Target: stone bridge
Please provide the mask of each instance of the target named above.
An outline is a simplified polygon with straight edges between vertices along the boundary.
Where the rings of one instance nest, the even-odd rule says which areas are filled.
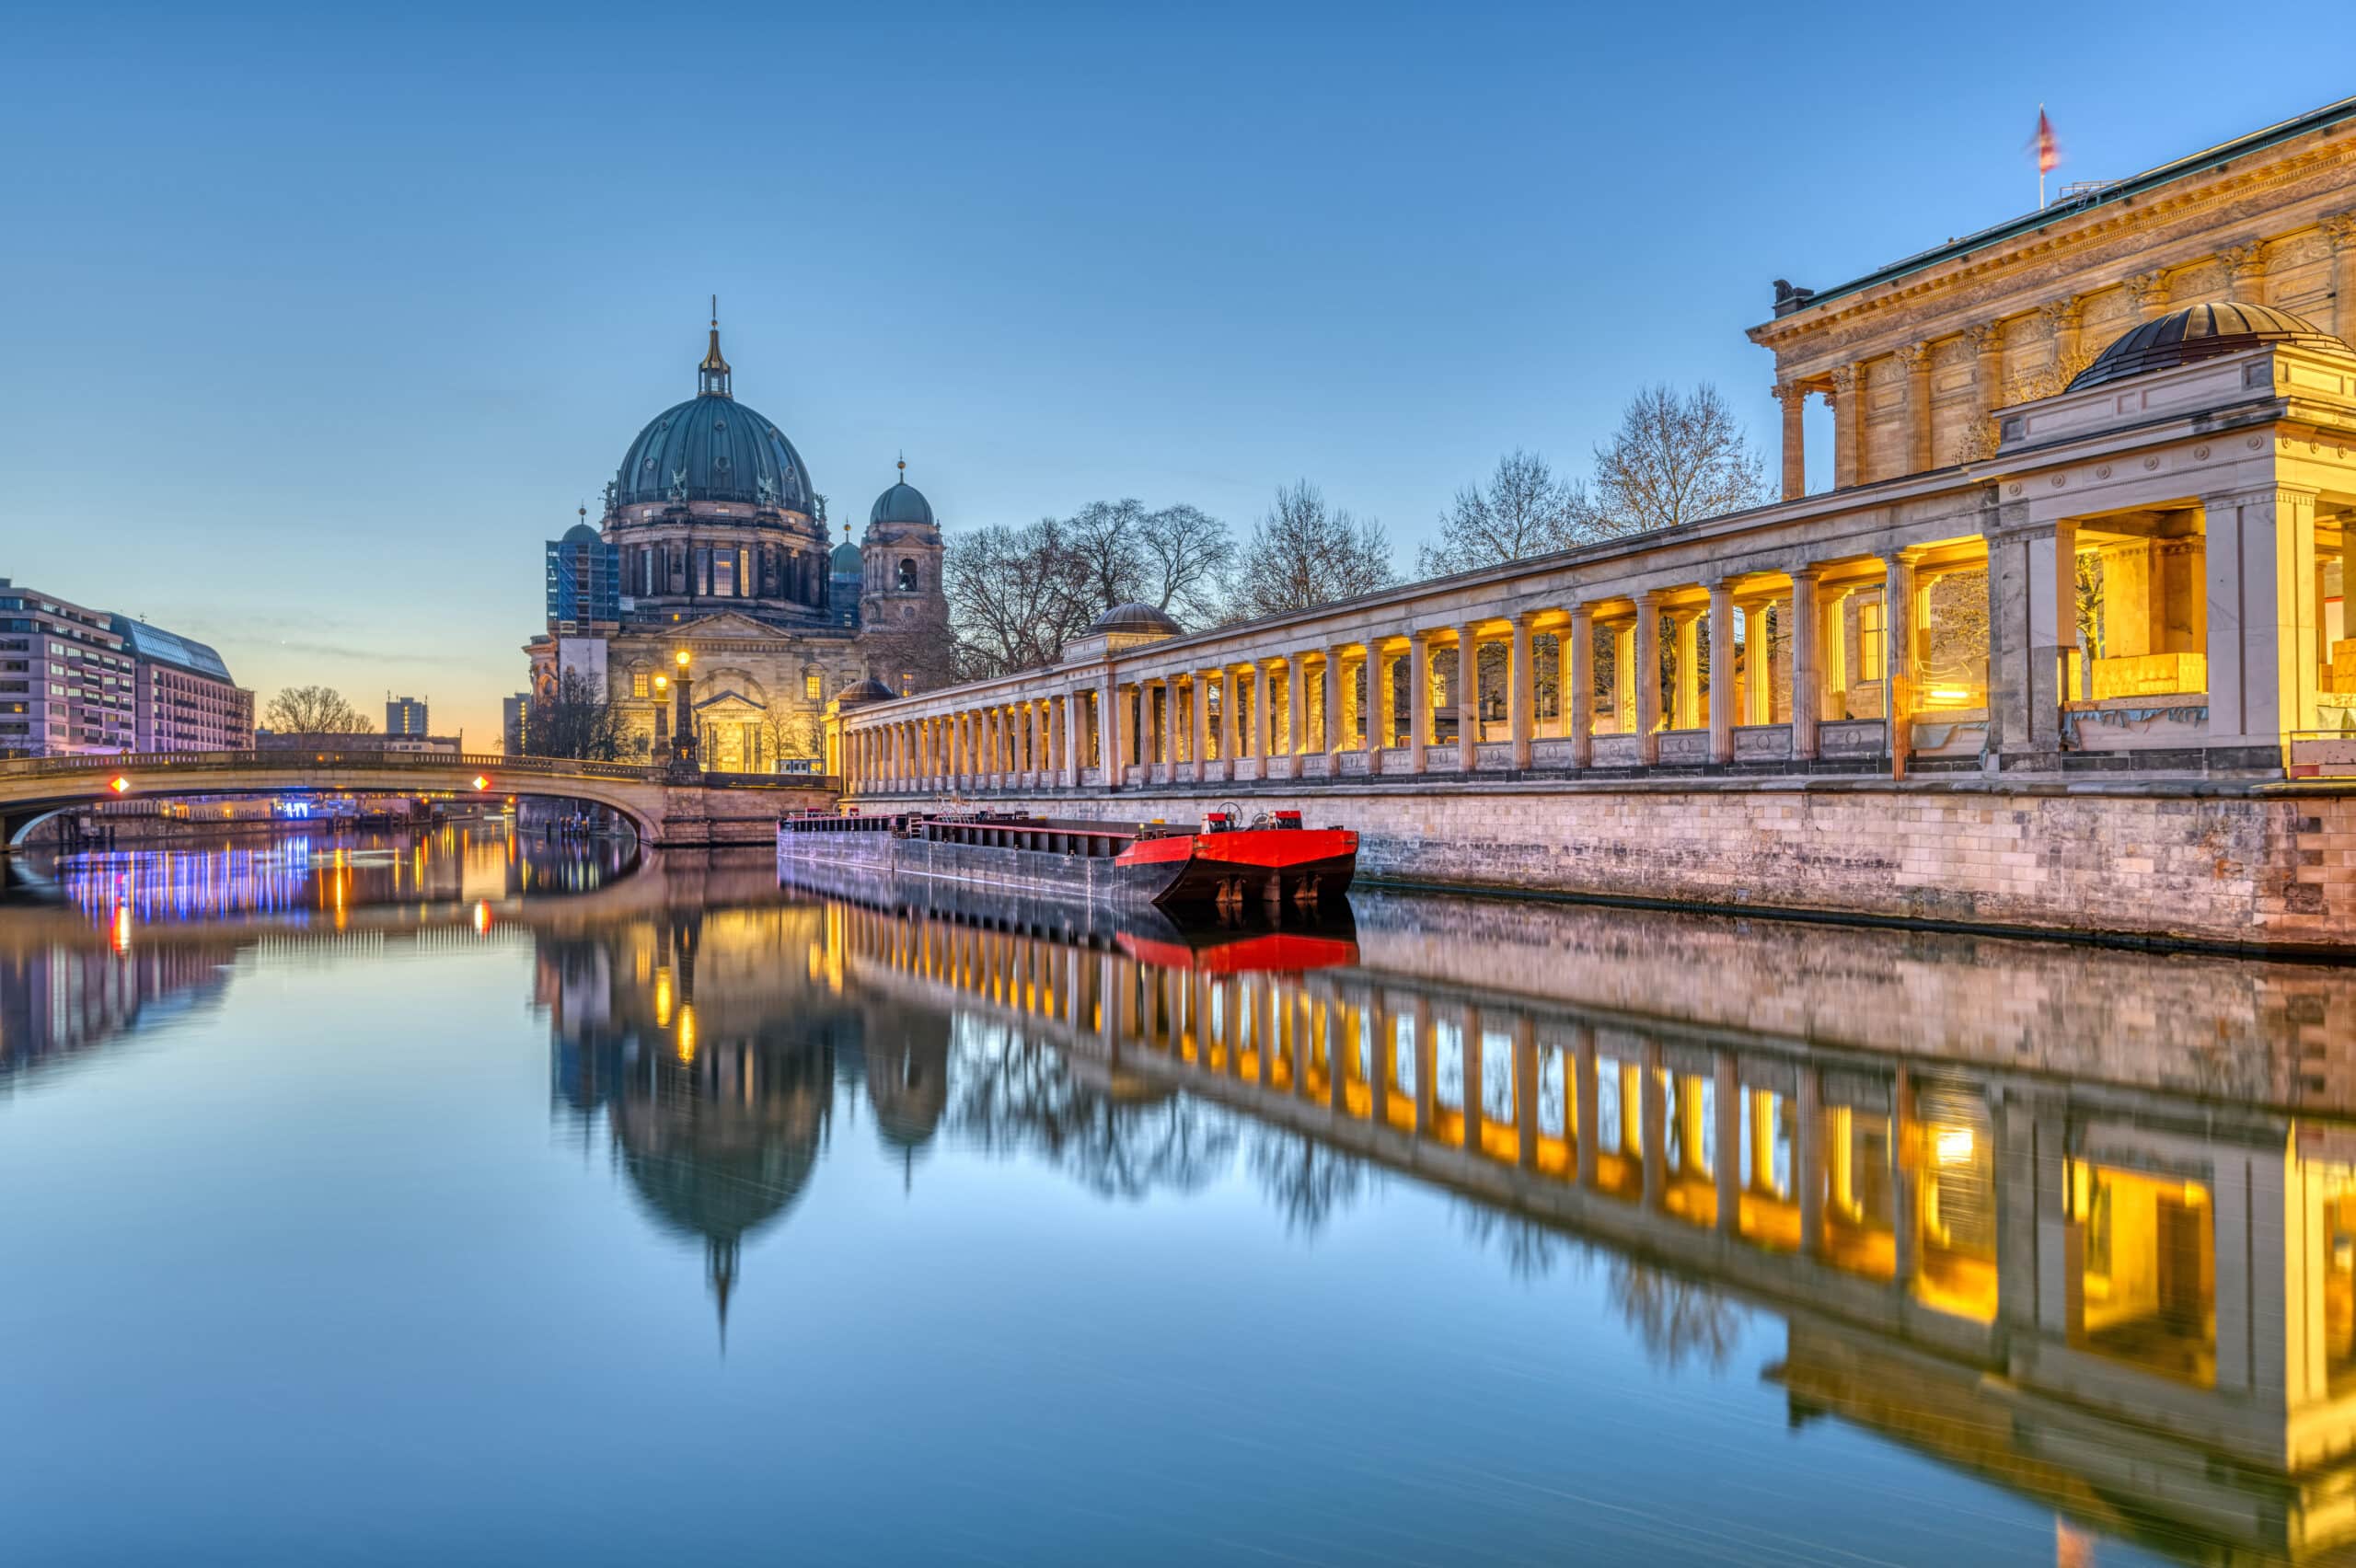
[[[776,820],[789,811],[832,808],[838,795],[832,779],[707,773],[625,764],[491,755],[421,755],[355,749],[347,751],[259,751],[114,754],[0,760],[0,852],[21,845],[33,824],[60,812],[120,799],[341,791],[392,794],[504,795],[583,801],[606,807],[628,818],[644,844],[656,848],[774,845]]]

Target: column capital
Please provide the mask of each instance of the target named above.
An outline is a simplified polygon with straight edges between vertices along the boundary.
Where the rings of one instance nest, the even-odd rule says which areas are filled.
[[[1595,605],[1593,602],[1580,601],[1569,604],[1565,608],[1574,625],[1592,625],[1595,613]]]
[[[2335,252],[2356,248],[2356,210],[2326,216],[2318,225],[2328,245]]]
[[[1927,546],[1906,546],[1893,551],[1888,559],[1910,567],[1915,566],[1927,552]]]
[[[2262,276],[2265,270],[2265,242],[2260,239],[2252,239],[2226,247],[2219,252],[2219,257],[2238,282],[2245,274]]]
[[[2049,332],[2057,331],[2076,325],[2083,316],[2084,299],[2081,295],[2073,294],[2058,300],[2045,302],[2038,307],[2038,313],[2047,325]]]
[[[2002,330],[2000,322],[1990,321],[1972,324],[1965,329],[1963,335],[1976,354],[1985,355],[2000,352],[2002,347]]]
[[[1931,352],[1929,342],[1919,341],[1901,346],[1894,352],[1902,367],[1910,373],[1928,369]]]
[[[1786,573],[1795,582],[1805,581],[1814,583],[1819,582],[1823,576],[1824,567],[1811,563],[1789,569]]]
[[[2163,269],[2154,269],[2131,274],[2123,281],[2124,285],[2135,295],[2140,306],[2147,308],[2166,304],[2168,291],[2166,271]]]
[[[1860,378],[1859,367],[1854,364],[1842,364],[1831,372],[1831,390],[1826,394],[1828,400],[1854,392]]]
[[[1806,399],[1814,388],[1796,381],[1783,381],[1771,385],[1771,395],[1789,409],[1796,405],[1804,406]]]

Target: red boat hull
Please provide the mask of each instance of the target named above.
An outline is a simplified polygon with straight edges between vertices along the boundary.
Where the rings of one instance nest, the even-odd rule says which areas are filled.
[[[1142,839],[1117,857],[1125,882],[1149,902],[1165,905],[1263,899],[1273,901],[1340,897],[1354,878],[1357,835],[1346,829],[1247,829]]]

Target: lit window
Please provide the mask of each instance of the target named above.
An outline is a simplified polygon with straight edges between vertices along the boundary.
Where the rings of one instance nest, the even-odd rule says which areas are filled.
[[[1861,679],[1867,681],[1878,681],[1884,677],[1883,652],[1883,605],[1877,600],[1868,600],[1859,605],[1859,652]]]
[[[805,675],[804,681],[805,699],[815,702],[820,699],[822,687],[822,677],[817,673],[812,673]]]
[[[642,669],[633,671],[631,678],[631,693],[633,697],[642,698],[649,696],[649,673]]]

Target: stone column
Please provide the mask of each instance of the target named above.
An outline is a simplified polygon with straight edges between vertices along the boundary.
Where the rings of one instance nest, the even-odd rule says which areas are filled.
[[[1339,755],[1347,748],[1347,741],[1344,678],[1345,647],[1337,643],[1327,648],[1324,676],[1325,713],[1324,748],[1328,755],[1329,776],[1338,777],[1340,770]]]
[[[1680,609],[1670,615],[1675,635],[1675,708],[1669,726],[1673,729],[1696,729],[1703,727],[1700,674],[1700,634],[1703,615],[1689,609]]]
[[[1565,656],[1557,663],[1565,688],[1563,698],[1565,732],[1570,743],[1570,767],[1583,769],[1592,765],[1593,730],[1593,625],[1591,605],[1575,605],[1569,609],[1570,620],[1564,645]]]
[[[1974,386],[1979,411],[1983,418],[1992,420],[2004,401],[2002,375],[2003,335],[1999,323],[1979,323],[1968,329],[1965,334],[1974,354]]]
[[[1770,620],[1773,601],[1754,598],[1742,607],[1744,645],[1743,661],[1743,695],[1737,723],[1746,725],[1764,725],[1772,722],[1771,636]]]
[[[1480,732],[1478,657],[1478,638],[1470,621],[1458,627],[1459,670],[1456,692],[1459,732],[1458,746],[1460,772],[1470,775],[1477,767]]]
[[[1090,727],[1100,770],[1100,788],[1109,791],[1119,789],[1120,778],[1117,758],[1121,734],[1119,713],[1119,689],[1115,677],[1108,671],[1097,682],[1095,706]]]
[[[1143,690],[1141,684],[1122,686],[1115,704],[1114,727],[1114,753],[1108,776],[1117,785],[1126,781],[1126,769],[1138,751],[1139,713],[1138,704],[1142,701]]]
[[[1737,681],[1734,646],[1732,586],[1729,581],[1723,579],[1710,585],[1708,615],[1711,669],[1708,689],[1708,722],[1711,762],[1722,766],[1733,762]]]
[[[2320,227],[2331,250],[2334,294],[2333,331],[2345,340],[2356,334],[2356,212],[2333,215],[2324,220]]]
[[[1824,394],[1835,415],[1834,488],[1851,488],[1859,482],[1862,470],[1860,444],[1863,432],[1861,375],[1858,365],[1842,365],[1831,372],[1831,388]]]
[[[1427,751],[1432,733],[1431,677],[1431,651],[1429,634],[1420,630],[1410,634],[1410,659],[1412,682],[1408,768],[1412,774],[1425,774],[1427,769]]]
[[[1923,473],[1936,466],[1933,459],[1931,350],[1927,342],[1919,342],[1898,349],[1897,357],[1905,374],[1908,450],[1907,473]]]
[[[1288,722],[1286,735],[1288,767],[1288,776],[1296,779],[1305,777],[1305,755],[1307,750],[1305,661],[1303,652],[1297,651],[1288,656],[1286,673]]]
[[[2280,746],[2288,732],[2313,726],[2319,675],[2322,628],[2316,623],[2315,490],[2275,486],[2204,498],[2209,630],[2210,744]]]
[[[2252,240],[2227,248],[2220,255],[2229,272],[2231,295],[2235,302],[2262,306],[2265,302],[2267,267],[2264,241]]]
[[[1239,730],[1237,711],[1239,691],[1233,665],[1220,667],[1218,673],[1220,700],[1220,713],[1218,744],[1219,758],[1218,778],[1230,781],[1242,777],[1236,759]]]
[[[2065,366],[2077,353],[2079,334],[2083,315],[2083,297],[2073,295],[2064,299],[2047,303],[2039,307],[2039,313],[2047,323],[2053,365]]]
[[[1270,753],[1272,743],[1272,684],[1270,669],[1265,658],[1253,661],[1253,692],[1252,703],[1252,735],[1253,767],[1250,774],[1255,780],[1271,778]]]
[[[1988,536],[1991,595],[1989,699],[1992,745],[2004,755],[2021,756],[2059,753],[2066,654],[2076,645],[2074,523],[2031,523],[2025,502],[2000,507],[1998,521]]]
[[[1392,738],[1393,698],[1390,660],[1380,638],[1370,638],[1366,644],[1365,698],[1360,718],[1369,777],[1380,776],[1383,768],[1384,755]]]
[[[1513,617],[1511,631],[1508,711],[1512,767],[1525,770],[1531,766],[1535,700],[1535,686],[1532,626],[1535,614],[1526,611]]]
[[[1210,755],[1207,695],[1209,690],[1207,672],[1196,671],[1192,677],[1192,728],[1191,738],[1195,778],[1197,783],[1208,783],[1213,778]]]
[[[1782,500],[1789,501],[1802,498],[1806,490],[1804,414],[1807,388],[1795,382],[1777,383],[1772,390],[1781,406],[1781,468]]]
[[[1884,634],[1885,709],[1893,778],[1904,778],[1911,746],[1911,719],[1916,685],[1916,635],[1919,617],[1916,563],[1923,552],[1917,548],[1904,548],[1887,559],[1884,593]],[[2074,573],[2072,578],[2074,610]]]
[[[1823,706],[1820,650],[1821,618],[1818,603],[1819,572],[1810,566],[1793,571],[1792,618],[1790,632],[1792,735],[1791,751],[1795,762],[1811,761],[1819,755],[1818,730]]]
[[[1658,733],[1660,727],[1659,622],[1661,616],[1661,590],[1652,590],[1638,595],[1632,676],[1634,684],[1635,715],[1639,764],[1652,767],[1658,762]]]

